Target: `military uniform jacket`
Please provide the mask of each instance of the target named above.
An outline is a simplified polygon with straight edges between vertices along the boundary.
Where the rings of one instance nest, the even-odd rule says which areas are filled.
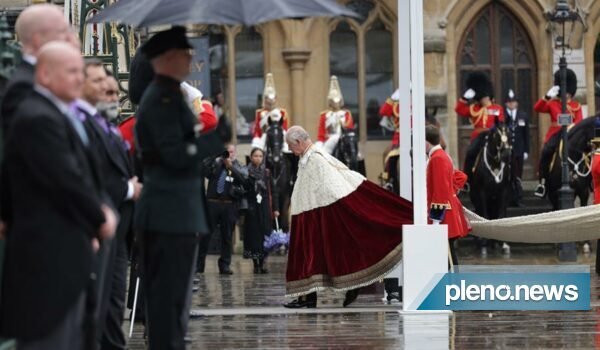
[[[550,140],[556,133],[560,132],[561,127],[558,123],[558,117],[562,111],[562,104],[560,98],[556,98],[549,100],[543,99],[538,100],[534,106],[534,110],[539,113],[546,113],[550,114],[551,120],[551,125],[547,132],[544,140],[544,144]],[[573,124],[579,123],[583,118],[581,106],[576,100],[568,100],[567,105],[567,112],[571,114],[573,118]]]
[[[464,184],[466,177],[462,172],[455,171],[452,161],[446,152],[440,146],[436,146],[431,150],[429,160],[427,166],[426,178],[427,182],[427,198],[429,210],[429,217],[438,221],[442,224],[448,225],[448,238],[452,238],[463,237],[467,235],[471,228],[464,214],[463,207],[456,193]]]
[[[496,104],[491,104],[485,107],[478,103],[469,105],[468,102],[460,98],[456,104],[455,111],[458,115],[465,118],[469,118],[474,129],[471,135],[471,141],[475,139],[480,133],[493,127],[498,122],[504,122],[505,120],[503,109],[504,108]]]
[[[336,134],[340,131],[337,126],[342,126],[348,129],[354,129],[354,123],[350,110],[342,109],[336,112],[329,110],[321,112],[319,119],[318,131],[318,135],[317,137],[318,141],[325,142],[332,134]]]
[[[173,233],[208,233],[209,228],[206,209],[207,209],[203,176],[202,160],[209,156],[214,156],[225,150],[217,134],[213,132],[201,135],[198,120],[184,100],[178,81],[158,75],[143,94],[138,111],[135,128],[137,139],[137,148],[142,157],[144,178],[144,185],[141,196],[136,205],[134,224],[137,229]]]
[[[383,118],[391,118],[394,126],[394,133],[392,139],[392,145],[397,147],[399,144],[399,102],[395,101],[390,98],[388,98],[384,104],[380,107],[379,115]]]
[[[507,125],[510,131],[511,137],[511,142],[513,151],[516,156],[523,156],[523,153],[529,153],[530,142],[529,133],[529,118],[527,114],[523,111],[516,109],[516,116],[513,118],[511,114],[512,112],[507,109],[505,111],[506,126]]]
[[[591,169],[593,182],[594,198],[593,204],[600,204],[600,151],[596,151],[593,155],[592,165]]]

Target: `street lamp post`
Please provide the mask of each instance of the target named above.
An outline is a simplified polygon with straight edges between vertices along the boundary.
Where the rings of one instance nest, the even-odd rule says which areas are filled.
[[[570,176],[568,160],[567,126],[572,123],[572,116],[567,109],[567,64],[565,55],[565,51],[567,46],[565,34],[565,26],[566,22],[575,22],[578,18],[577,13],[571,10],[566,0],[557,0],[555,11],[548,16],[550,21],[558,24],[561,28],[561,34],[556,36],[557,44],[561,50],[561,55],[559,61],[560,87],[561,103],[561,113],[558,122],[561,126],[562,148],[562,152],[561,157],[562,161],[561,184],[559,191],[559,203],[560,209],[564,209],[573,208],[574,192],[570,186]],[[575,242],[559,244],[558,256],[560,261],[577,261],[577,250]]]

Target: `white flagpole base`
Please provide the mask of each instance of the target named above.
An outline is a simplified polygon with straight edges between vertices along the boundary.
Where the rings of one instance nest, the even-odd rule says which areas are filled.
[[[426,311],[413,314],[409,313],[403,315],[401,319],[402,323],[402,331],[404,342],[403,344],[405,349],[450,349],[455,347],[450,347],[450,319],[452,311],[445,311],[441,314],[439,311],[427,312]]]
[[[424,290],[438,274],[445,274],[448,270],[448,242],[447,225],[403,225],[403,275],[404,279],[403,288],[403,311],[417,311],[418,307],[425,297]]]

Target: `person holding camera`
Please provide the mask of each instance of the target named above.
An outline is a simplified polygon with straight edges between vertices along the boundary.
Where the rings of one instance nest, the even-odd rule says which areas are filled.
[[[206,168],[205,177],[209,179],[207,194],[210,221],[213,226],[213,230],[207,235],[201,237],[197,267],[197,272],[204,273],[205,261],[214,228],[218,225],[221,236],[221,252],[218,264],[220,274],[225,275],[229,275],[233,274],[230,268],[232,252],[232,234],[237,218],[237,205],[239,201],[244,195],[244,191],[243,186],[248,177],[248,172],[247,168],[236,160],[236,146],[230,143],[227,147],[227,151],[215,158],[209,158],[205,164]]]

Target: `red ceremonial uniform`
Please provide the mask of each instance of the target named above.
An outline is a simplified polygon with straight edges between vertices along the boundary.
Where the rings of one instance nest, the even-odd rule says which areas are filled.
[[[456,193],[464,184],[466,180],[466,175],[455,169],[450,158],[444,150],[438,145],[433,148],[430,153],[430,157],[427,166],[427,192],[428,208],[433,209],[444,209],[444,216],[440,223],[448,225],[448,239],[457,238],[466,236],[471,229],[469,224],[464,214],[463,207]]]
[[[263,118],[267,118],[267,114],[271,111],[264,109],[257,109],[256,112],[254,129],[253,134],[253,138],[261,138],[263,133],[267,129],[263,130],[261,126],[261,121]],[[282,128],[287,131],[288,127],[288,121],[286,109],[280,108],[281,117],[283,120]]]
[[[600,150],[594,152],[591,168],[593,182],[594,196],[594,200],[593,204],[600,204]]]
[[[327,123],[328,113],[333,111],[328,110],[321,112],[319,122],[318,129],[318,133],[317,137],[318,141],[324,142],[330,137],[330,133],[327,127]],[[342,120],[340,120],[344,128],[350,128],[350,129],[354,128],[354,122],[351,114],[349,110],[343,110],[345,113]]]
[[[542,98],[534,105],[534,110],[539,113],[546,113],[550,114],[551,120],[552,123],[545,136],[544,143],[548,142],[550,138],[561,130],[561,126],[558,125],[558,117],[561,113],[562,109],[562,104],[560,99],[556,98],[549,100]],[[577,101],[569,100],[567,103],[567,109],[573,118],[573,124],[579,123],[583,118],[581,106]]]
[[[217,127],[218,121],[212,105],[209,101],[202,100],[200,108],[201,111],[198,116],[198,121],[203,124],[202,134],[212,130],[213,130]],[[136,118],[133,116],[121,123],[118,127],[122,136],[128,147],[130,154],[135,155],[135,131]]]
[[[471,140],[474,140],[480,133],[489,129],[495,125],[496,121],[504,122],[504,110],[502,106],[495,104],[491,104],[486,107],[482,107],[479,103],[470,105],[462,98],[457,101],[455,108],[455,112],[460,116],[466,118],[470,118],[471,124],[473,125],[474,129],[471,135]]]
[[[398,148],[399,144],[399,103],[396,101],[394,101],[389,97],[384,104],[380,107],[379,115],[383,118],[391,118],[394,126],[394,133],[392,139],[392,145]]]

